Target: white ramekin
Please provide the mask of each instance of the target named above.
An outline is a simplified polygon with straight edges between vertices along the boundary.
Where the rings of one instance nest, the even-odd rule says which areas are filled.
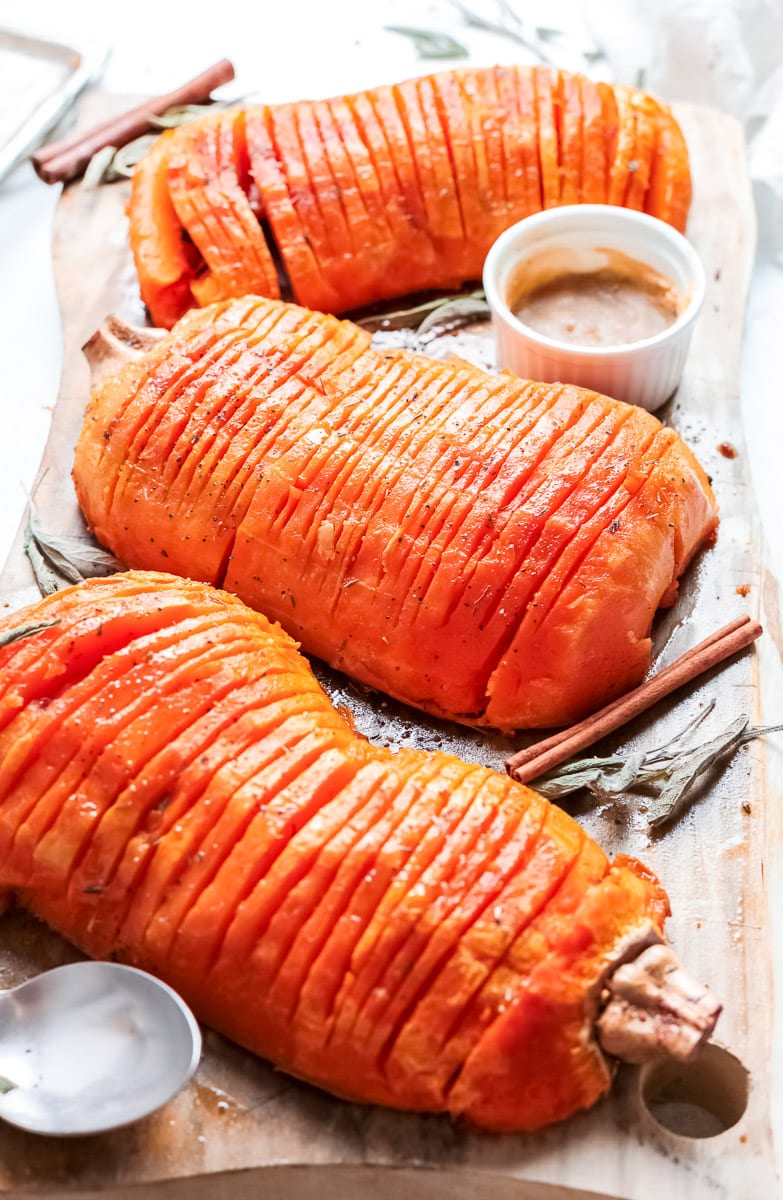
[[[546,210],[527,218],[506,230],[493,245],[484,264],[483,284],[492,315],[499,365],[524,378],[549,382],[574,383],[654,411],[672,395],[681,378],[696,317],[703,302],[705,284],[702,263],[687,239],[672,227],[652,216],[610,205],[574,205]],[[523,324],[509,309],[510,293],[525,259],[545,253],[563,251],[568,255],[569,271],[596,270],[595,251],[604,249],[630,256],[671,280],[679,295],[682,307],[677,318],[667,329],[645,340],[614,346],[580,346],[551,339]]]

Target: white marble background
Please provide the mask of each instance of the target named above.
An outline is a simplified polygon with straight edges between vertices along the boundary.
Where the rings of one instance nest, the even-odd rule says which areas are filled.
[[[783,0],[585,0],[511,0],[504,6],[523,13],[530,29],[565,30],[565,40],[545,34],[544,49],[567,67],[585,68],[580,50],[605,53],[586,62],[591,74],[634,83],[640,79],[665,99],[711,102],[735,114],[747,124],[760,225],[759,255],[753,280],[744,343],[742,383],[743,416],[753,476],[774,566],[783,578],[783,532],[780,454],[783,430],[779,355],[783,299]],[[99,0],[0,0],[0,26],[82,47],[109,47],[112,53],[99,86],[121,93],[159,93],[170,89],[223,55],[234,60],[238,79],[224,91],[231,96],[254,92],[269,102],[330,94],[419,74],[446,64],[419,59],[411,40],[384,29],[392,24],[450,33],[471,52],[468,62],[532,61],[532,55],[512,39],[466,25],[458,3],[445,0],[263,0],[222,9],[214,0],[193,0],[187,5],[164,0],[138,0],[126,5]],[[50,231],[59,188],[45,187],[25,163],[0,188],[0,563],[6,557],[40,458],[57,389],[61,358],[59,318],[50,265]],[[464,6],[491,23],[505,21],[503,0],[464,0]],[[731,430],[720,429],[720,439],[731,438]]]

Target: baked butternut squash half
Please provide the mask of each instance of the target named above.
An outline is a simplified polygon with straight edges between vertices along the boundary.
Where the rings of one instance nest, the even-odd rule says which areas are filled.
[[[131,243],[144,300],[156,324],[169,328],[188,308],[251,292],[272,298],[280,297],[279,274],[292,297],[306,307],[340,313],[404,293],[452,287],[480,277],[484,258],[496,237],[512,223],[546,207],[584,202],[616,204],[643,210],[684,230],[691,197],[687,147],[669,108],[643,92],[540,66],[452,70],[335,99],[222,111],[163,135],[135,170],[129,209]]]
[[[289,1072],[351,1099],[462,1116],[485,1129],[526,1130],[560,1119],[596,1101],[610,1085],[611,1067],[598,1039],[611,1048],[620,1033],[626,1055],[644,1057],[661,1046],[687,1058],[708,1035],[720,1010],[690,986],[685,1002],[644,968],[651,954],[668,955],[661,934],[668,903],[657,881],[631,858],[610,862],[573,820],[522,785],[444,753],[376,748],[357,735],[324,694],[290,636],[226,593],[166,575],[130,573],[73,587],[0,621],[0,886],[92,957],[111,957],[148,969],[177,988],[207,1023]],[[611,990],[631,969],[648,975],[644,1011]],[[614,997],[599,1018],[605,984]],[[29,632],[9,644],[6,633]]]
[[[367,333],[353,324],[278,302],[250,296],[191,313],[151,349],[102,381],[93,392],[76,450],[74,478],[81,507],[96,536],[129,567],[168,571],[225,587],[282,625],[306,650],[358,679],[422,710],[462,722],[507,730],[571,723],[636,684],[650,665],[650,626],[658,606],[673,602],[681,570],[716,526],[716,505],[705,473],[677,434],[640,409],[576,387],[533,383],[403,351],[375,350]]]

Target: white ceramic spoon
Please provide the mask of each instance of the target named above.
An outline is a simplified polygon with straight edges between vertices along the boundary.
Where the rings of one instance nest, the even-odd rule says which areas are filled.
[[[201,1054],[201,1037],[198,1025],[187,1006],[171,988],[141,970],[106,962],[79,962],[50,970],[0,995],[0,1119],[35,1133],[64,1136],[91,1134],[121,1126],[145,1116],[169,1100],[194,1073]]]

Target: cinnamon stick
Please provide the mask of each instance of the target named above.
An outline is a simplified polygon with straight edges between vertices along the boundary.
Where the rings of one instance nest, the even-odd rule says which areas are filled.
[[[761,625],[747,615],[733,621],[710,636],[642,684],[576,725],[561,731],[512,755],[505,763],[507,772],[519,782],[528,782],[544,774],[652,707],[660,700],[713,668],[755,641],[763,631]]]
[[[224,58],[172,92],[152,98],[124,113],[109,119],[86,131],[76,133],[42,148],[30,157],[38,176],[47,183],[67,182],[82,173],[95,153],[107,146],[120,147],[149,131],[151,116],[160,115],[172,107],[205,102],[214,89],[232,80],[235,76],[234,66],[229,60]]]

